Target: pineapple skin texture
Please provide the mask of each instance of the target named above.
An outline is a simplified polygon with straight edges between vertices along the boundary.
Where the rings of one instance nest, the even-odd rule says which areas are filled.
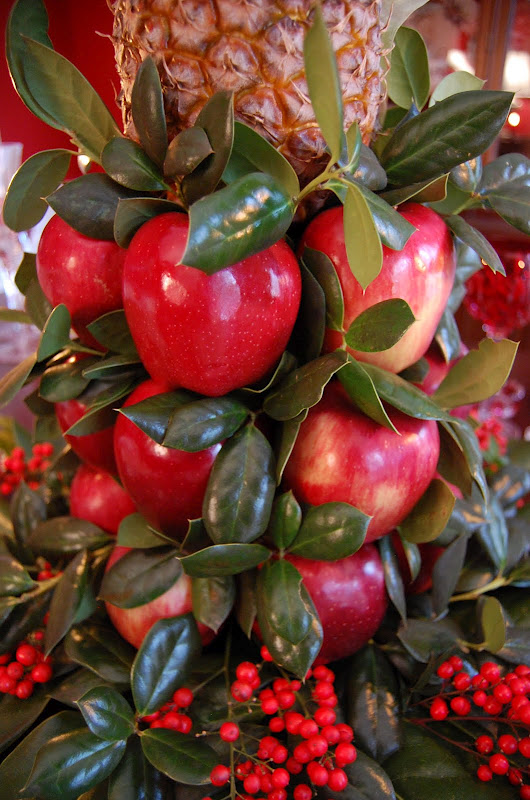
[[[315,0],[112,0],[111,5],[115,15],[113,33],[117,67],[121,83],[120,100],[126,135],[136,137],[130,111],[132,88],[137,71],[144,58],[151,54],[157,64],[163,87],[169,138],[192,125],[206,101],[218,90],[234,90],[235,117],[258,131],[290,161],[304,185],[319,173],[328,158],[309,98],[303,63],[303,41],[314,15]],[[343,95],[345,129],[357,119],[365,144],[376,128],[379,108],[385,93],[382,63],[385,54],[381,41],[380,0],[323,0],[322,8],[337,60]]]

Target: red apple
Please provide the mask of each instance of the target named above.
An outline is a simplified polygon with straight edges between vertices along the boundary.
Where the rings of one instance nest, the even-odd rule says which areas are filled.
[[[188,217],[180,212],[159,215],[145,223],[135,235],[129,247],[125,261],[123,291],[126,316],[141,359],[151,376],[172,388],[186,388],[205,395],[217,396],[259,380],[271,370],[285,349],[297,315],[300,300],[301,282],[297,260],[287,244],[282,240],[264,251],[209,276],[198,269],[181,264],[188,234]]]
[[[135,647],[139,648],[147,633],[155,622],[161,619],[172,617],[192,612],[191,578],[183,572],[174,585],[167,591],[157,598],[143,605],[130,609],[123,609],[109,603],[105,603],[106,609],[111,621],[122,637]],[[120,546],[115,546],[107,562],[106,571],[131,549]],[[204,646],[214,639],[215,633],[211,629],[201,623],[197,624]]]
[[[217,444],[205,450],[191,453],[165,447],[157,443],[121,413],[115,425],[114,445],[119,475],[124,487],[135,503],[139,512],[157,529],[181,540],[188,529],[188,520],[202,517],[202,503],[212,465],[221,445]],[[161,393],[168,391],[167,387],[149,379],[136,388],[124,404],[124,408]]]
[[[416,383],[426,394],[430,395],[434,394],[454,364],[455,364],[465,355],[469,352],[467,347],[462,341],[459,356],[450,362],[446,362],[441,351],[436,342],[433,342],[424,355],[428,368],[426,375],[420,383]]]
[[[81,436],[68,435],[64,433],[87,412],[87,406],[81,397],[79,398],[55,403],[55,413],[65,439],[82,461],[97,469],[102,469],[112,474],[117,474],[117,467],[114,452],[114,425],[94,433]]]
[[[392,409],[389,416],[400,435],[376,423],[353,407],[341,385],[334,381],[327,388],[321,401],[311,409],[302,425],[284,473],[285,488],[292,489],[299,502],[317,505],[333,501],[340,501],[350,503],[372,517],[368,527],[366,542],[372,541],[391,531],[409,512],[425,491],[435,473],[439,452],[439,436],[436,422],[415,419]]]
[[[364,291],[353,275],[347,261],[343,223],[343,208],[339,207],[326,210],[311,221],[302,238],[302,244],[325,253],[335,266],[344,294],[344,326],[346,331],[357,316],[376,303],[393,298],[403,298],[409,305],[417,319],[398,342],[387,350],[375,353],[351,351],[358,359],[398,373],[418,360],[428,348],[444,310],[454,282],[455,258],[451,234],[440,216],[423,205],[410,203],[399,207],[401,215],[417,228],[402,251],[395,251],[383,246],[383,265],[380,273]],[[343,338],[341,333],[329,329],[326,333],[324,349],[327,353],[340,346]]]
[[[73,229],[56,214],[48,222],[42,234],[37,251],[36,264],[38,279],[44,293],[52,305],[64,304],[71,314],[72,326],[83,343],[101,350],[100,345],[87,330],[87,325],[103,314],[123,307],[122,294],[122,281],[123,265],[126,252],[113,241],[98,240],[87,237]]]
[[[333,562],[316,561],[292,555],[285,557],[300,571],[305,586],[312,599],[321,621],[323,629],[323,644],[315,663],[325,663],[349,656],[363,646],[379,628],[387,608],[387,597],[382,563],[375,544],[367,544],[352,556]]]
[[[107,472],[95,469],[87,465],[81,465],[76,472],[71,485],[70,498],[70,512],[72,516],[89,521],[100,527],[109,533],[116,535],[122,519],[136,511],[136,507],[127,493],[114,477]]]

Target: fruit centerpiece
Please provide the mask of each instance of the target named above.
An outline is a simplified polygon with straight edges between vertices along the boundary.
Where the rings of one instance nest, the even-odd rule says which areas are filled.
[[[469,278],[482,269],[504,274],[502,261],[487,240],[460,212],[485,206],[527,234],[530,160],[515,153],[483,165],[481,156],[500,132],[513,101],[510,93],[486,90],[476,76],[457,72],[430,92],[425,45],[418,33],[403,24],[418,2],[191,3],[115,1],[113,39],[120,76],[124,132],[77,69],[52,48],[42,0],[16,0],[9,17],[6,54],[19,97],[38,117],[69,135],[73,146],[34,154],[15,174],[4,203],[4,222],[15,231],[27,230],[53,208],[35,256],[26,253],[15,278],[27,307],[15,317],[42,330],[37,350],[0,381],[0,399],[5,403],[27,386],[26,403],[35,416],[34,437],[6,422],[1,493],[6,499],[0,532],[0,783],[6,800],[237,800],[334,800],[459,800],[530,797],[530,636],[528,619],[530,458],[524,442],[507,443],[501,423],[491,416],[517,353],[515,342],[486,338],[468,353],[454,320]],[[83,155],[89,166],[81,177],[65,182],[71,159]]]

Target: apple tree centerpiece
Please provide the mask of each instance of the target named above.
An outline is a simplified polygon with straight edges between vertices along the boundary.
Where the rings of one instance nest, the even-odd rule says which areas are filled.
[[[463,347],[454,317],[469,277],[479,269],[505,270],[489,241],[460,214],[468,208],[489,207],[527,234],[530,161],[522,155],[506,155],[483,166],[481,156],[499,134],[513,99],[463,72],[442,82],[430,96],[425,48],[419,34],[403,25],[414,4],[395,2],[391,17],[379,4],[351,3],[339,27],[329,0],[274,20],[298,35],[280,42],[301,69],[295,96],[305,98],[303,134],[320,152],[302,163],[291,138],[267,123],[263,93],[258,124],[248,117],[249,97],[219,82],[190,117],[183,121],[169,55],[143,51],[122,82],[126,136],[81,74],[52,47],[41,0],[17,0],[9,17],[6,54],[20,99],[40,118],[69,134],[73,146],[32,155],[14,176],[3,208],[4,222],[16,232],[32,227],[52,207],[36,256],[25,254],[15,280],[27,303],[21,319],[42,329],[37,350],[0,381],[3,403],[29,385],[26,403],[35,415],[33,440],[17,426],[7,426],[1,493],[7,498],[0,531],[0,780],[5,800],[120,800],[202,798],[461,800],[530,797],[530,692],[528,456],[523,442],[507,449],[494,419],[479,423],[475,409],[503,388],[516,353],[513,341],[485,339],[470,353]],[[362,65],[376,64],[375,74],[363,77],[356,102],[347,94],[340,31],[370,19]],[[136,27],[156,40],[163,27],[155,9],[115,4],[117,49],[134,53]],[[93,166],[79,178],[63,183],[72,157],[86,155]],[[269,38],[260,58],[272,69],[274,37],[263,19]],[[188,32],[176,8],[174,22],[184,49]],[[386,83],[392,108],[383,104],[374,80]],[[240,36],[252,25],[248,18],[232,21]],[[352,120],[363,99],[377,106]]]

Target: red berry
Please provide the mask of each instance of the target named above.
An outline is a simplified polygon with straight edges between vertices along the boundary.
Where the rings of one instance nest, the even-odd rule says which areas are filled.
[[[254,794],[258,792],[260,788],[260,780],[259,776],[255,774],[251,774],[244,779],[243,784],[245,791],[250,794]]]
[[[439,721],[444,719],[448,716],[449,710],[446,702],[441,697],[435,698],[430,707],[430,715],[432,719]]]
[[[33,681],[29,679],[24,679],[17,684],[15,690],[16,696],[20,699],[27,699],[32,695],[34,687]]]
[[[287,792],[282,788],[274,788],[268,792],[267,796],[267,800],[287,800]]]
[[[286,747],[279,744],[273,749],[271,756],[274,763],[279,764],[283,763],[287,760],[288,756],[288,751]]]
[[[514,671],[518,676],[523,677],[530,675],[530,667],[521,664],[516,667]]]
[[[293,752],[293,755],[296,760],[302,764],[307,764],[312,760],[312,756],[305,742],[300,744],[296,745]]]
[[[442,679],[446,680],[452,677],[454,673],[454,669],[449,661],[446,661],[441,664],[437,670],[437,675]]]
[[[530,737],[525,737],[520,740],[518,745],[519,751],[525,758],[530,758]]]
[[[182,708],[186,708],[190,706],[193,700],[193,694],[190,689],[185,687],[181,687],[174,692],[173,697],[173,701],[177,707]]]
[[[272,662],[273,658],[270,653],[268,649],[265,645],[263,645],[260,650],[260,652],[261,656],[264,661]]]
[[[530,800],[530,785],[524,785],[520,787],[520,796],[521,800]]]
[[[523,778],[522,779],[522,774],[518,769],[514,768],[510,768],[507,775],[508,780],[512,785],[517,786],[521,786]]]
[[[499,683],[493,690],[493,694],[495,698],[499,703],[504,704],[509,703],[513,696],[513,694],[509,686],[503,683]]]
[[[289,773],[295,775],[300,774],[303,770],[303,764],[301,763],[293,757],[290,757],[286,762],[285,766]]]
[[[485,702],[483,707],[485,712],[489,715],[493,716],[497,716],[502,710],[502,704],[494,697],[488,696]]]
[[[313,676],[316,680],[321,681],[326,681],[333,682],[335,679],[335,675],[331,669],[324,665],[319,665],[314,668],[313,672]]]
[[[332,791],[339,792],[344,790],[348,784],[348,779],[346,774],[341,768],[337,768],[330,771],[328,775],[328,786]]]
[[[273,715],[277,713],[279,709],[279,703],[275,697],[269,697],[261,700],[261,707],[263,712],[268,715]]]
[[[323,698],[318,701],[319,706],[322,707],[335,708],[338,704],[338,700],[337,696],[334,692],[329,698]]]
[[[278,717],[272,717],[269,721],[269,729],[274,733],[282,732],[285,728],[285,723],[282,717],[276,716]]]
[[[37,658],[37,651],[35,647],[29,644],[25,643],[20,645],[17,649],[16,654],[16,660],[25,666],[32,666],[36,662]]]
[[[9,664],[6,669],[6,674],[17,681],[21,679],[24,673],[24,666],[20,663],[18,661],[14,661]]]
[[[355,748],[351,743],[342,742],[337,745],[335,752],[335,759],[338,766],[343,766],[347,764],[352,763],[357,759],[357,753]]]
[[[275,789],[283,789],[289,784],[290,780],[290,775],[287,769],[281,767],[274,770],[271,776],[271,780],[272,784]]]
[[[149,724],[157,720],[160,716],[160,711],[155,711],[155,712],[149,715],[147,715],[141,718],[141,721],[147,724]]]
[[[478,689],[484,689],[488,687],[488,681],[484,677],[479,674],[472,676],[471,683],[471,687]]]
[[[471,683],[471,679],[467,672],[459,672],[453,679],[453,684],[458,691],[466,691],[470,687]]]
[[[293,796],[294,800],[311,800],[313,796],[313,791],[308,785],[304,784],[300,784],[294,788]]]
[[[335,694],[333,686],[330,682],[324,681],[319,681],[316,685],[313,690],[313,697],[318,701],[322,699],[326,699],[330,697]]]
[[[236,723],[229,721],[222,723],[219,733],[222,740],[226,742],[232,742],[236,741],[239,737],[240,733],[238,725]]]
[[[5,653],[1,655],[0,656],[0,665],[4,665],[8,664],[11,660],[11,654],[9,653]]]
[[[471,703],[466,697],[462,696],[453,697],[450,703],[451,708],[454,712],[456,714],[460,716],[467,716],[471,709]]]
[[[332,708],[319,707],[315,712],[313,716],[315,721],[319,727],[323,727],[329,725],[333,725],[336,720],[336,713]]]
[[[321,735],[317,734],[310,737],[307,741],[307,745],[309,750],[314,758],[318,758],[322,756],[327,752],[328,748],[328,743],[325,737]]]
[[[530,724],[530,702],[518,710],[518,714],[519,718],[522,722],[526,724]]]
[[[211,783],[215,786],[223,786],[229,781],[230,777],[230,770],[227,766],[219,764],[215,766],[212,770],[210,774],[210,779]]]
[[[481,781],[486,782],[491,780],[493,776],[491,769],[485,765],[481,765],[477,770],[477,776]]]
[[[318,733],[318,725],[314,720],[310,719],[305,719],[300,726],[298,732],[304,739],[308,739]]]
[[[300,713],[296,712],[287,712],[284,717],[286,729],[287,729],[288,733],[294,734],[298,733],[301,725],[304,721],[304,717]]]
[[[458,656],[454,655],[449,658],[449,662],[455,671],[457,671],[461,670],[463,666],[463,662],[461,658]]]
[[[290,708],[294,705],[296,701],[296,697],[293,691],[285,689],[277,693],[276,698],[278,705],[281,709],[286,710]]]
[[[518,746],[517,740],[514,736],[507,734],[500,736],[498,740],[498,746],[502,753],[507,755],[511,755],[517,752]]]
[[[252,683],[258,677],[258,670],[255,664],[251,662],[245,661],[247,662],[241,662],[236,668],[236,678],[243,682]]]
[[[492,684],[497,682],[500,678],[500,667],[493,662],[485,662],[480,669],[480,674],[487,680]]]
[[[17,684],[16,680],[12,678],[5,674],[0,679],[0,692],[5,694],[12,693],[15,689]]]
[[[34,682],[39,683],[46,683],[51,679],[53,672],[52,668],[49,664],[42,662],[33,667],[31,673],[31,677]]]
[[[487,697],[486,693],[482,690],[476,690],[473,695],[473,701],[475,705],[479,707],[483,707],[486,701]]]
[[[312,783],[316,786],[325,786],[328,781],[328,771],[321,765],[315,762],[311,762],[306,769],[308,775]]]
[[[251,699],[253,694],[253,690],[250,684],[237,680],[232,683],[231,690],[232,697],[239,702],[245,702]]]
[[[527,689],[526,685],[526,681],[516,677],[509,682],[510,689],[515,696],[522,696],[526,693]]]
[[[341,736],[339,731],[336,726],[328,725],[321,728],[321,734],[326,740],[330,744],[337,744],[341,740]]]
[[[499,753],[496,753],[490,757],[489,762],[489,766],[491,770],[494,774],[501,775],[505,775],[508,771],[509,767],[509,763],[505,756]]]
[[[336,729],[339,731],[340,737],[340,741],[349,743],[353,740],[354,736],[353,730],[350,726],[345,723],[340,723],[336,725]]]
[[[475,742],[475,746],[478,752],[482,754],[488,754],[492,752],[494,747],[494,741],[490,736],[482,735],[477,738]]]

